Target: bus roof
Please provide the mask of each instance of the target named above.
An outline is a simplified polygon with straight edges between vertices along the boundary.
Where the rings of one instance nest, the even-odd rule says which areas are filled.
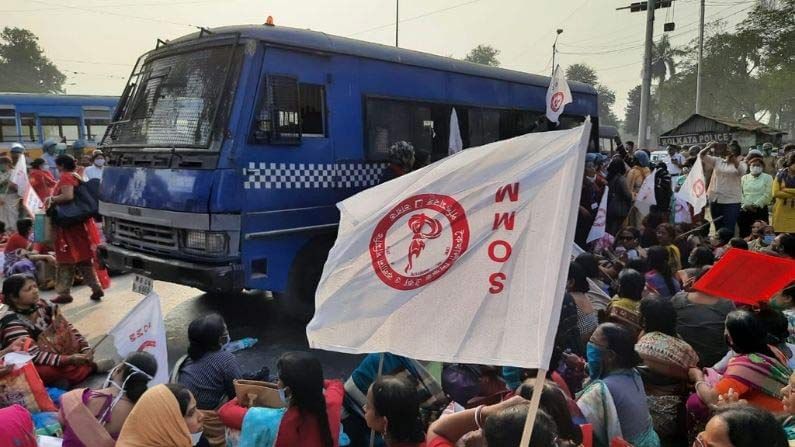
[[[213,33],[240,33],[241,37],[259,40],[271,44],[323,52],[350,55],[427,68],[525,84],[546,88],[550,82],[550,77],[473,63],[423,52],[384,45],[329,34],[321,32],[280,26],[258,25],[240,25],[214,28],[209,30]],[[571,91],[584,94],[597,95],[596,90],[591,86],[580,82],[568,81]],[[196,32],[168,42],[176,44],[196,39],[201,33]]]
[[[0,92],[0,105],[48,105],[71,106],[106,106],[112,108],[117,104],[119,98],[116,96],[82,95],[49,94],[27,93]]]

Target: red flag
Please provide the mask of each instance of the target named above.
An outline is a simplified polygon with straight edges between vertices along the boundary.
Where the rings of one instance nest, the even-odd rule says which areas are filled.
[[[726,298],[739,303],[755,305],[762,301],[767,301],[775,294],[792,282],[795,277],[795,261],[740,249],[731,249],[701,278],[692,286],[695,290],[715,296]]]

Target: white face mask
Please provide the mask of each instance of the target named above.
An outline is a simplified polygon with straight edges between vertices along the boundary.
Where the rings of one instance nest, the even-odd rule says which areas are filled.
[[[103,159],[97,159],[94,161],[94,165],[101,168],[102,167],[105,165],[105,160]]]
[[[120,390],[119,392],[110,405],[103,414],[100,420],[104,420],[106,415],[112,410],[125,394],[125,386],[128,380],[133,376],[137,374],[141,374],[148,378],[148,380],[153,380],[152,376],[129,363],[125,362],[116,366],[109,372],[103,385],[103,389],[112,386]],[[117,384],[112,378],[115,373],[121,365],[125,365],[133,371],[126,377],[121,385]]]
[[[757,175],[761,174],[763,170],[761,166],[755,165],[753,166],[751,166],[750,171],[753,175]]]
[[[194,433],[190,433],[191,441],[192,445],[194,446],[198,444],[200,440],[203,433],[203,431],[201,431]]]
[[[278,390],[278,394],[280,399],[284,405],[288,405],[288,399],[286,395],[285,390],[284,388],[279,388]]]

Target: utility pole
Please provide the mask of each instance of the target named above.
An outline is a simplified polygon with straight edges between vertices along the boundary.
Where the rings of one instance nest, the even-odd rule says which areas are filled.
[[[648,139],[647,130],[650,105],[651,71],[652,48],[655,10],[655,0],[648,0],[646,24],[646,31],[644,51],[643,67],[642,88],[640,106],[640,114],[638,134],[638,147],[643,148],[648,148]]]
[[[697,74],[696,98],[695,111],[697,114],[701,114],[702,75],[703,57],[704,33],[705,9],[705,0],[700,0],[700,14],[699,37],[698,57]]]
[[[396,0],[396,17],[395,21],[396,25],[395,38],[395,46],[399,48],[399,0]]]
[[[558,39],[559,35],[563,33],[563,29],[557,29],[556,33],[557,33],[552,47],[553,51],[552,56],[552,76],[554,76],[554,74],[556,67],[556,46]]]

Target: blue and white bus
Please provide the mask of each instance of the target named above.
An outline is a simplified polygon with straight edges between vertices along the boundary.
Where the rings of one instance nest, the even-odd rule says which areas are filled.
[[[112,268],[130,270],[163,280],[217,292],[244,289],[274,290],[292,315],[311,316],[314,291],[328,251],[334,242],[339,216],[334,204],[383,180],[389,146],[400,139],[412,143],[419,157],[436,161],[447,154],[451,108],[457,110],[464,147],[476,146],[533,131],[544,110],[548,78],[294,28],[252,25],[205,30],[162,44],[139,58],[101,147],[111,155],[102,181],[100,211],[104,218],[107,242],[100,250],[101,259]],[[591,86],[570,82],[574,102],[568,105],[560,125],[570,127],[598,114],[597,93]],[[598,125],[593,125],[593,148],[598,147]]]
[[[69,145],[80,138],[86,142],[86,151],[93,149],[103,137],[119,97],[107,96],[16,93],[0,93],[0,152],[6,152],[14,142],[19,142],[26,146],[28,159],[40,157],[42,142],[49,138],[64,141]]]

